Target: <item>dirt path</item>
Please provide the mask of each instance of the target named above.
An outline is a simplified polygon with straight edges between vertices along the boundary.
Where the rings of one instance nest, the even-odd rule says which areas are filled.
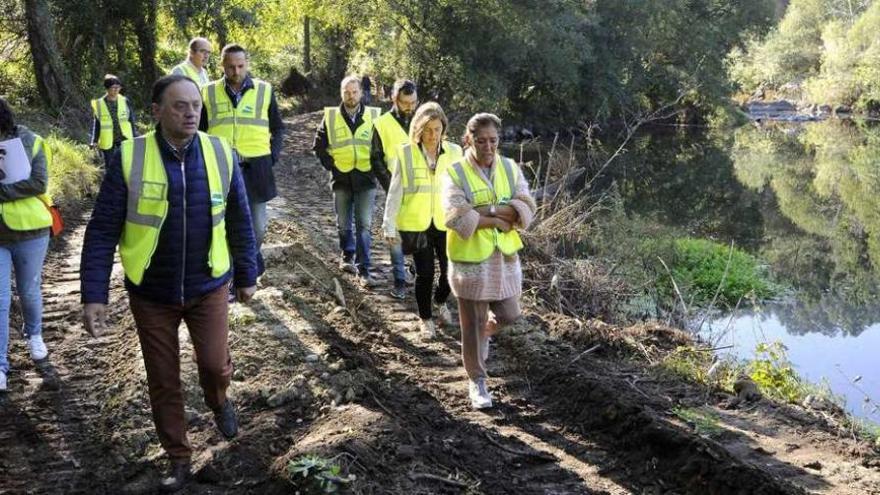
[[[498,407],[487,413],[469,410],[456,328],[443,329],[438,340],[422,341],[415,330],[414,301],[398,302],[387,295],[387,287],[366,292],[336,269],[335,225],[325,174],[307,152],[319,115],[309,114],[289,121],[288,161],[276,168],[281,196],[270,203],[272,220],[266,248],[268,269],[254,303],[231,309],[231,344],[236,370],[230,392],[240,407],[241,435],[230,443],[220,437],[200,396],[190,344],[181,330],[190,438],[196,450],[197,481],[187,493],[292,493],[286,462],[311,452],[333,459],[358,478],[348,487],[355,493],[668,494],[880,493],[880,472],[877,454],[798,410],[759,403],[736,409],[721,409],[726,398],[656,373],[648,363],[626,351],[627,342],[663,345],[667,330],[646,326],[610,332],[598,323],[582,327],[559,316],[530,314],[493,345],[489,372]],[[81,221],[52,252],[46,273],[46,339],[51,350],[51,366],[35,371],[21,339],[12,341],[10,391],[0,402],[0,493],[149,493],[158,476],[161,454],[151,423],[140,354],[123,290],[115,289],[111,296],[114,331],[98,340],[86,339],[79,323],[78,265],[82,231]],[[683,421],[672,410],[703,411],[715,429]],[[379,277],[389,277],[387,249],[378,241],[373,250]],[[334,279],[339,280],[346,303],[344,308],[334,293]]]

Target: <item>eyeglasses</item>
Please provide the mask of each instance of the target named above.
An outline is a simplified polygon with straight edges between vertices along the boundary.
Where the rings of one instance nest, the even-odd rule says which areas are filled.
[[[213,51],[204,49],[200,49],[196,51],[205,55],[211,55]]]

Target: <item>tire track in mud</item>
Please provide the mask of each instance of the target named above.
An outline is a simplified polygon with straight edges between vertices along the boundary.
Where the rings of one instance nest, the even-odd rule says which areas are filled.
[[[20,337],[21,314],[13,314],[10,323],[10,357],[12,368],[8,392],[0,397],[0,493],[94,493],[102,490],[112,461],[107,458],[108,446],[98,441],[98,423],[103,405],[92,392],[93,380],[107,369],[107,363],[100,357],[115,345],[113,336],[87,341],[83,336],[79,322],[80,307],[79,272],[80,251],[88,207],[88,202],[74,205],[71,213],[65,212],[66,230],[61,238],[52,240],[43,273],[43,335],[50,352],[48,360],[38,365],[30,360],[24,339]]]

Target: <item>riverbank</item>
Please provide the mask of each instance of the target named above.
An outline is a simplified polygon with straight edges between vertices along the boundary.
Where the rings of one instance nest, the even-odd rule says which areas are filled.
[[[469,409],[456,328],[443,328],[435,341],[419,339],[413,300],[398,301],[388,296],[388,286],[366,291],[336,267],[336,232],[326,174],[308,150],[320,113],[297,116],[289,121],[285,160],[276,167],[280,196],[270,203],[270,231],[266,239],[267,270],[253,303],[231,308],[231,349],[236,368],[231,393],[240,408],[241,436],[226,442],[215,429],[199,391],[191,344],[181,331],[188,422],[195,450],[197,478],[189,493],[288,493],[317,481],[291,470],[313,456],[341,469],[333,483],[352,493],[674,493],[851,494],[880,493],[880,456],[865,443],[847,436],[825,419],[806,413],[802,408],[724,392],[716,386],[686,379],[674,370],[675,357],[687,352],[708,357],[683,332],[659,324],[612,325],[593,319],[578,319],[528,304],[523,319],[497,339],[491,348],[490,382],[498,407],[485,413]],[[50,368],[33,370],[23,342],[13,341],[10,393],[0,401],[0,434],[6,448],[0,455],[4,489],[11,493],[150,493],[163,459],[151,424],[138,345],[118,270],[111,295],[112,331],[99,339],[87,339],[80,325],[77,275],[83,223],[74,220],[64,245],[53,251],[47,270],[46,338],[52,351]],[[391,276],[387,250],[379,241],[372,248],[378,278]],[[526,303],[536,289],[551,282],[545,279],[528,281]]]

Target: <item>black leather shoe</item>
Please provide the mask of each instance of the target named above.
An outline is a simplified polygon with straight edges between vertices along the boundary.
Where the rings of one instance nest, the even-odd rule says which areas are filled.
[[[214,414],[215,422],[220,432],[228,439],[234,438],[238,432],[238,420],[233,403],[228,398],[223,405],[220,412]]]
[[[189,463],[172,463],[167,476],[160,481],[159,488],[159,493],[171,493],[179,491],[187,485],[192,477],[191,464]]]

